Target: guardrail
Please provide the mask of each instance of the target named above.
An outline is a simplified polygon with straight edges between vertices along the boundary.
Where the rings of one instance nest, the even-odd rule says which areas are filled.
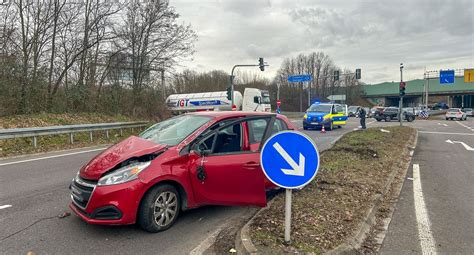
[[[89,132],[90,141],[93,141],[93,131],[105,131],[105,135],[108,140],[109,138],[109,130],[119,129],[122,136],[122,130],[128,128],[132,129],[145,127],[150,124],[147,122],[118,122],[116,123],[85,124],[75,125],[53,126],[45,127],[23,128],[4,129],[0,129],[0,140],[7,139],[27,137],[32,137],[33,146],[36,148],[37,146],[37,136],[53,135],[64,134],[69,134],[69,139],[71,144],[75,143],[74,142],[74,134],[81,132]]]

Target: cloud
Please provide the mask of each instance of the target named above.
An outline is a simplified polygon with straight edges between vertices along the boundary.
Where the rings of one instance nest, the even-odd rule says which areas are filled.
[[[188,67],[202,72],[214,69],[230,70],[234,64],[255,63],[258,57],[264,57],[271,66],[262,74],[269,78],[274,75],[285,58],[315,51],[322,51],[328,54],[338,66],[349,69],[362,68],[364,82],[372,83],[399,79],[398,64],[403,61],[406,65],[406,78],[422,78],[423,69],[460,68],[474,67],[474,2],[467,0],[444,1],[440,0],[404,0],[400,1],[380,0],[345,1],[279,0],[204,0],[200,1],[182,0],[171,0],[171,5],[176,6],[183,22],[190,23],[198,33],[199,39],[196,43],[196,54],[192,62],[182,63]]]

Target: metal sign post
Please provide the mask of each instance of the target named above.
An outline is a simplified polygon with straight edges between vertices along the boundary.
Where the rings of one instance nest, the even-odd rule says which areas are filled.
[[[291,229],[291,215],[292,195],[292,190],[290,189],[286,189],[285,194],[285,228],[284,237],[285,243],[290,243]]]
[[[285,194],[285,226],[284,237],[285,243],[289,243],[291,239],[291,218],[292,196],[292,189],[301,188],[311,182],[316,175],[319,167],[319,152],[313,140],[303,133],[295,131],[282,131],[270,137],[263,146],[260,157],[261,166],[267,178],[276,185],[286,189]]]
[[[402,113],[403,103],[403,95],[400,95],[399,112],[399,120],[400,126],[402,126],[403,112]],[[401,84],[403,81],[403,63],[401,63],[400,66],[400,70]]]

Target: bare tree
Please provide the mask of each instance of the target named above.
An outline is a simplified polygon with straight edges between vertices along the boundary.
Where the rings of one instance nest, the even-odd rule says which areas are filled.
[[[125,9],[125,19],[122,26],[116,30],[117,37],[116,46],[120,51],[130,55],[130,61],[129,65],[133,75],[131,85],[136,102],[139,102],[139,98],[143,89],[150,77],[150,73],[172,65],[182,58],[188,56],[193,53],[193,43],[196,39],[196,35],[189,25],[181,25],[177,24],[178,13],[170,6],[168,1],[164,0],[143,1],[139,0],[131,0],[127,5]]]

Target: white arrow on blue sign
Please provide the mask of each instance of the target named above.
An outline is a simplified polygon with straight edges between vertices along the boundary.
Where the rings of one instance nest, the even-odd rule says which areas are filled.
[[[319,167],[319,153],[317,147],[311,138],[304,134],[296,131],[283,131],[272,136],[267,140],[262,149],[260,159],[262,168],[268,179],[278,186],[289,189],[299,188],[308,184],[315,177]]]

